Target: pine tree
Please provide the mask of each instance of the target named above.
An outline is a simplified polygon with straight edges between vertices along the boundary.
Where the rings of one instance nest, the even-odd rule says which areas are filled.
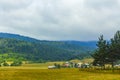
[[[120,31],[117,31],[115,35],[114,34],[114,38],[111,39],[111,42],[109,52],[109,59],[110,57],[109,61],[112,65],[114,68],[114,63],[118,60],[120,59]]]
[[[103,35],[102,34],[99,38],[99,40],[96,45],[97,45],[98,48],[97,48],[95,52],[92,56],[94,59],[93,65],[97,65],[104,66],[106,64],[108,60],[107,61],[108,57],[107,59],[108,51],[108,46],[107,41],[103,39]]]

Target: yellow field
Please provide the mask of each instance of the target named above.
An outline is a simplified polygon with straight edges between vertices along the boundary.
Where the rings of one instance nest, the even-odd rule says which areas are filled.
[[[120,80],[120,71],[116,72],[118,73],[112,73],[111,71],[105,72],[107,71],[102,71],[102,70],[97,72],[93,70],[89,70],[89,68],[88,71],[84,71],[87,70],[87,69],[83,70],[83,69],[81,70],[72,68],[58,69],[47,69],[48,66],[53,65],[55,64],[53,63],[63,64],[63,62],[49,62],[47,63],[41,63],[37,64],[39,63],[29,64],[23,64],[22,66],[16,67],[0,67],[0,80]]]
[[[33,63],[34,67],[30,66],[32,67],[28,67],[28,64],[27,67],[22,66],[20,67],[1,67],[0,70],[0,80],[120,80],[120,74],[118,73],[112,74],[114,73],[108,73],[110,72],[106,73],[102,72],[103,73],[99,72],[101,73],[97,72],[92,72],[82,71],[78,69],[69,69],[71,68],[67,69],[45,69],[45,68],[43,69],[39,68],[38,65],[42,65],[40,64],[34,64]],[[37,65],[37,66],[36,68],[35,65]]]

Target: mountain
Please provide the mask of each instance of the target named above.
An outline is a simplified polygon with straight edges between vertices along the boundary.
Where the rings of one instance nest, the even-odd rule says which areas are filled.
[[[43,40],[39,40],[32,38],[19,35],[6,33],[0,33],[0,59],[5,58],[3,59],[10,60],[18,59],[25,60],[34,61],[38,62],[47,61],[57,61],[68,60],[76,58],[82,59],[82,58],[90,56],[91,52],[93,52],[96,47],[96,41],[86,41],[88,42],[84,41],[51,41]]]
[[[10,38],[8,39],[14,39],[21,40],[29,42],[39,42],[39,40],[32,38],[24,36],[19,35],[17,34],[5,33],[0,33],[0,38],[8,38],[6,39]]]

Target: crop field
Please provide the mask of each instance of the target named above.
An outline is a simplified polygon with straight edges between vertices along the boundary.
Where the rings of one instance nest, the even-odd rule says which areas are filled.
[[[107,72],[107,73],[104,71],[98,72],[94,71],[90,71],[80,70],[76,68],[77,69],[72,68],[56,69],[47,69],[47,65],[49,65],[46,63],[44,64],[29,64],[18,67],[0,67],[0,80],[120,80],[120,73],[119,71],[114,73],[113,73],[110,71]],[[53,64],[54,63],[49,63],[49,64]]]

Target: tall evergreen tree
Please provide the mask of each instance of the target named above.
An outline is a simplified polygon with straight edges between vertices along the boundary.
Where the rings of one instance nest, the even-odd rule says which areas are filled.
[[[115,62],[120,59],[120,31],[117,31],[115,35],[114,34],[114,38],[111,39],[111,42],[109,52],[109,59],[110,57],[109,61],[112,65],[113,66],[114,66],[114,62]]]
[[[99,40],[96,45],[97,45],[98,48],[97,48],[95,52],[92,56],[94,59],[93,65],[95,65],[100,64],[98,65],[103,66],[107,63],[108,59],[107,61],[108,57],[107,59],[108,51],[108,46],[107,41],[103,39],[103,35],[102,34],[99,38]]]

